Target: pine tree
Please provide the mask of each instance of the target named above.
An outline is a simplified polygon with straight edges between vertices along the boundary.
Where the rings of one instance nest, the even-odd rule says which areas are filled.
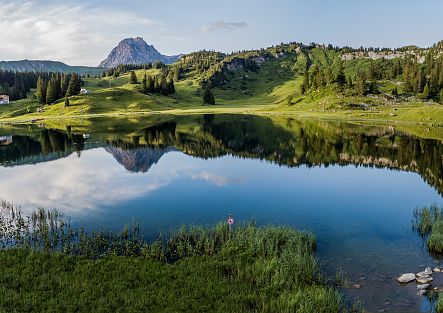
[[[155,91],[155,84],[154,79],[150,76],[149,75],[147,82],[147,92],[150,93],[154,93]]]
[[[57,88],[58,85],[56,80],[53,76],[48,83],[47,87],[46,100],[46,104],[51,104],[55,102],[58,99]]]
[[[346,84],[346,77],[344,71],[343,66],[341,63],[340,65],[335,79],[339,86],[342,87]]]
[[[67,90],[67,94],[68,96],[72,96],[80,94],[81,88],[81,83],[80,83],[78,75],[75,73],[74,72],[71,76],[68,86]]]
[[[210,88],[206,87],[208,88],[205,88],[203,96],[203,103],[211,105],[215,105],[215,98]]]
[[[309,86],[309,76],[308,71],[307,69],[304,73],[303,81],[301,85],[300,86],[300,90],[301,94],[303,94],[308,90]]]
[[[175,88],[173,79],[170,79],[167,86],[169,88],[167,88],[168,90],[168,94],[175,94]]]
[[[154,77],[153,86],[154,84],[153,92],[158,93],[160,91],[160,87],[158,77],[156,76]]]
[[[440,92],[439,100],[440,104],[443,104],[443,88]]]
[[[166,79],[164,75],[162,75],[160,79],[160,81],[159,92],[164,95],[167,95],[168,93],[168,85]]]
[[[378,94],[379,92],[377,82],[375,79],[373,79],[370,84],[369,87],[369,92],[372,94]]]
[[[430,95],[429,86],[430,85],[426,84],[423,90],[422,95],[421,95],[423,99],[428,99]]]
[[[64,107],[68,107],[70,105],[69,98],[66,94],[65,98]]]
[[[61,77],[60,88],[60,95],[61,97],[66,95],[68,88],[69,81],[67,75],[63,75],[62,79]]]
[[[45,104],[46,102],[46,93],[47,87],[46,83],[40,75],[37,82],[36,92],[36,96],[39,104]]]
[[[136,75],[134,71],[131,71],[130,74],[129,84],[138,84],[137,76]]]
[[[362,96],[366,94],[367,93],[366,80],[364,74],[360,73],[362,72],[357,73],[357,74],[354,86],[355,91],[358,95]]]
[[[398,97],[398,89],[396,85],[391,92],[392,96],[397,97]]]
[[[145,72],[143,79],[142,80],[142,85],[141,92],[144,94],[148,94],[147,80],[147,76]]]

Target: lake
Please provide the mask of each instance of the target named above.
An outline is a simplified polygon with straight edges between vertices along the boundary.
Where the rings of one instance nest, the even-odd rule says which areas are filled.
[[[285,118],[225,115],[160,116],[133,119],[97,120],[78,120],[66,126],[15,126],[0,129],[0,197],[21,206],[27,214],[37,207],[55,208],[64,213],[73,223],[91,228],[118,230],[135,220],[140,223],[143,233],[149,238],[184,224],[210,225],[226,219],[231,212],[236,223],[254,220],[260,225],[273,224],[292,226],[315,234],[318,241],[317,255],[325,273],[334,277],[339,270],[349,281],[349,287],[342,290],[352,300],[360,299],[366,309],[377,312],[431,312],[431,302],[425,297],[418,297],[414,283],[403,288],[394,280],[400,273],[420,271],[441,261],[440,257],[429,255],[421,238],[411,229],[414,208],[435,204],[443,206],[443,143],[435,138],[435,131],[423,129],[408,131],[389,126],[369,126]],[[436,276],[435,285],[443,286],[443,277]]]

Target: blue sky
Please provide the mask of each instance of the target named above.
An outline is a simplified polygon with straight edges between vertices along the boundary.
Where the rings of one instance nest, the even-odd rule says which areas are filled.
[[[0,0],[0,37],[2,41],[0,60],[33,59],[45,59],[58,60],[75,65],[97,65],[122,38],[140,36],[150,43],[154,44],[161,53],[168,54],[184,53],[202,49],[213,49],[227,52],[237,50],[264,47],[278,43],[292,41],[330,43],[336,45],[397,47],[412,44],[426,46],[443,39],[443,0],[308,0],[283,0],[263,1],[259,0],[189,1],[97,0],[56,1],[46,0]]]

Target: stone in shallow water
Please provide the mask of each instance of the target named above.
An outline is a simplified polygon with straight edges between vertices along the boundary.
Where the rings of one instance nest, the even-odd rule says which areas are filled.
[[[429,275],[432,275],[433,272],[431,268],[429,267],[428,267],[423,271]]]
[[[417,287],[417,289],[421,290],[425,290],[429,288],[431,286],[428,284],[418,284]]]
[[[430,274],[427,273],[423,271],[424,272],[420,272],[416,274],[416,276],[422,278],[426,278],[430,277]]]
[[[397,281],[401,283],[408,283],[415,280],[416,278],[415,274],[413,273],[405,273],[407,274],[402,274],[401,276],[397,278]]]
[[[418,283],[422,284],[426,284],[433,281],[433,278],[429,276],[427,277],[417,277],[417,279],[416,279]]]
[[[433,272],[442,272],[442,269],[439,267],[435,267],[433,270]]]
[[[426,290],[419,290],[417,294],[417,295],[422,296],[426,294]]]

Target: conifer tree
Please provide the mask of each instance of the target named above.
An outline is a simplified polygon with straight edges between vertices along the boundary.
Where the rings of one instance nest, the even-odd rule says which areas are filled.
[[[374,79],[373,79],[370,84],[369,87],[369,92],[372,94],[378,94],[379,92],[377,84],[377,81]]]
[[[335,79],[339,86],[343,87],[346,83],[346,77],[344,71],[343,66],[340,62],[340,65]]]
[[[168,94],[175,94],[175,88],[173,79],[170,79],[168,83],[167,90],[168,88]]]
[[[301,85],[300,86],[300,90],[301,94],[303,94],[308,90],[309,86],[309,76],[307,68],[304,73],[303,81]]]
[[[36,96],[39,104],[45,104],[46,102],[46,93],[47,87],[46,83],[40,75],[37,82],[36,92]]]
[[[429,86],[430,85],[426,84],[423,90],[422,94],[422,98],[424,99],[428,99],[430,94],[428,93],[430,93]]]
[[[56,80],[53,76],[53,78],[51,78],[47,85],[46,102],[47,104],[51,104],[55,102],[58,98],[57,89],[58,85]]]
[[[80,94],[81,88],[81,83],[80,83],[78,75],[75,73],[74,72],[71,76],[68,86],[67,90],[67,94],[68,96],[72,96]]]
[[[168,85],[166,79],[164,75],[162,75],[160,79],[160,82],[159,91],[157,91],[164,95],[167,95],[168,93]]]
[[[65,98],[64,107],[68,107],[70,105],[69,98],[66,94]]]
[[[367,91],[366,82],[366,81],[365,77],[363,73],[359,72],[356,77],[354,87],[356,93],[361,96],[365,95]]]
[[[67,75],[63,75],[62,79],[61,77],[60,88],[60,96],[65,96],[67,92],[68,88],[69,81]]]
[[[154,78],[153,78],[150,76],[149,75],[147,82],[147,92],[150,93],[154,93],[155,91],[155,85]]]
[[[132,84],[138,84],[138,83],[137,77],[134,71],[132,71],[130,72],[130,76],[129,83]]]
[[[215,105],[215,98],[210,88],[208,87],[206,87],[204,91],[203,98],[203,103],[211,105]]]
[[[142,80],[142,85],[141,92],[144,94],[148,94],[147,80],[147,76],[145,72],[143,79]]]

